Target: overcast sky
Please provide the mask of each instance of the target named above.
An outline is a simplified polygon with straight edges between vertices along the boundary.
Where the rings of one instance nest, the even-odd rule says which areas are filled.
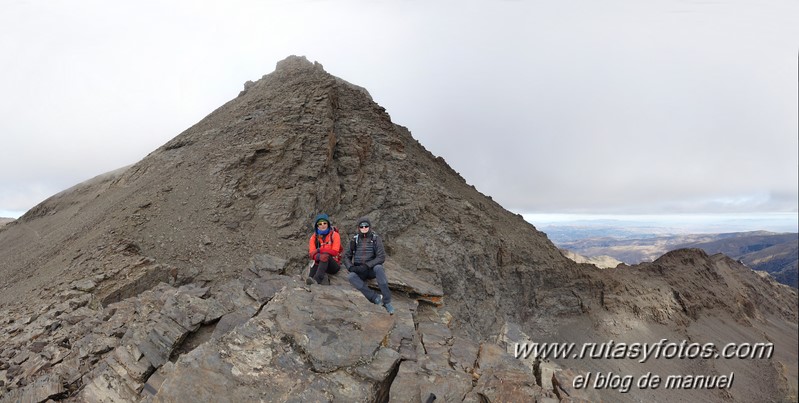
[[[395,123],[406,126],[425,147],[443,158],[469,182],[513,212],[524,213],[647,214],[722,213],[796,213],[798,201],[797,54],[799,50],[799,3],[795,0],[705,1],[575,0],[553,1],[378,1],[87,1],[9,1],[4,2],[0,16],[0,216],[17,216],[53,194],[91,177],[138,161],[239,93],[244,82],[272,72],[277,62],[294,53],[322,63],[328,72],[369,90],[376,102],[386,108]]]

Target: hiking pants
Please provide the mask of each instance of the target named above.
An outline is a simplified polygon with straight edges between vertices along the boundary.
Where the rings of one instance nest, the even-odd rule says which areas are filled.
[[[312,277],[317,283],[321,283],[324,279],[326,274],[332,275],[337,273],[340,269],[338,262],[327,253],[319,254],[319,260],[315,261],[315,262],[309,273],[309,277]]]
[[[377,294],[376,292],[369,288],[365,281],[366,280],[376,278],[383,297],[383,304],[387,304],[391,302],[391,293],[388,285],[386,276],[382,265],[377,265],[373,268],[368,270],[364,278],[353,272],[349,273],[348,278],[349,282],[365,296],[369,301],[373,301]]]

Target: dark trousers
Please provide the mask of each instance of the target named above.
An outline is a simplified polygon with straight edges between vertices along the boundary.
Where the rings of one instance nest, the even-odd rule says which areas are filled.
[[[390,290],[388,286],[387,279],[384,269],[382,265],[376,265],[373,269],[369,269],[363,276],[359,276],[357,273],[351,272],[348,275],[349,282],[365,296],[369,301],[373,301],[377,295],[377,293],[369,288],[365,281],[365,280],[374,279],[376,278],[383,297],[383,305],[390,303],[392,299]]]
[[[321,283],[325,278],[326,274],[334,275],[341,269],[337,261],[328,254],[320,254],[318,260],[316,260],[309,273],[309,277],[312,277],[317,283]]]

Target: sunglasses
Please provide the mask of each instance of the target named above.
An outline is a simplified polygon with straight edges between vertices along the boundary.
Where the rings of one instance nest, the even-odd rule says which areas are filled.
[[[317,225],[317,226],[328,225],[328,222],[321,221],[323,222],[319,222]]]
[[[369,228],[369,225],[359,225],[359,228]]]

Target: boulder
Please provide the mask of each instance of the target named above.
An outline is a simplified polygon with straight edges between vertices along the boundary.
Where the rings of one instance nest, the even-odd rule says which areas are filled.
[[[280,332],[306,354],[317,372],[327,372],[369,361],[394,326],[394,317],[387,314],[384,309],[366,301],[358,291],[324,287],[317,287],[310,293],[295,292],[280,294],[286,299],[276,304],[270,303],[265,310],[265,314],[273,317]]]
[[[164,371],[163,379],[152,397],[153,401],[372,401],[381,393],[399,357],[397,352],[380,346],[388,337],[395,323],[394,319],[381,308],[367,302],[358,291],[329,287],[313,287],[309,292],[302,289],[284,289],[277,293],[260,313],[218,338],[212,338],[192,351],[181,356],[169,371]]]
[[[442,287],[434,281],[427,280],[421,275],[406,269],[391,259],[387,259],[384,265],[389,286],[392,291],[400,291],[415,299],[431,303],[437,306],[442,306],[444,293]],[[375,279],[368,281],[369,286],[375,289],[379,289]]]
[[[91,291],[96,288],[96,283],[91,279],[87,278],[73,283],[73,288],[79,291],[87,292]]]
[[[261,254],[262,255],[257,255],[251,258],[250,265],[251,263],[250,270],[254,273],[260,276],[268,273],[277,274],[283,274],[288,260],[273,256]]]

